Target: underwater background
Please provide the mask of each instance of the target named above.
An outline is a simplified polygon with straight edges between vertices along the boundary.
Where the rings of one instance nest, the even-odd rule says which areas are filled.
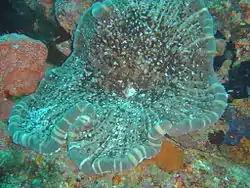
[[[0,178],[0,187],[53,188],[131,187],[192,188],[246,188],[250,187],[250,40],[250,0],[154,0],[104,0],[2,0],[0,8]]]

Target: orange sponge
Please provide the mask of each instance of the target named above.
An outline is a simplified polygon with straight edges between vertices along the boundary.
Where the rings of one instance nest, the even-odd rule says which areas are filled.
[[[144,162],[148,164],[150,163],[154,163],[160,169],[164,171],[172,171],[177,170],[183,168],[184,160],[184,153],[181,149],[177,148],[169,143],[166,138],[163,138],[161,149],[159,153],[154,157],[153,158],[148,160],[144,160]]]

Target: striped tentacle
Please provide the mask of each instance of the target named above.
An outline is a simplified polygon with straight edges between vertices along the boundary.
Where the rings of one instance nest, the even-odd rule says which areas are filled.
[[[11,135],[12,135],[12,139],[14,143],[19,144],[25,147],[34,148],[36,145],[37,147],[38,141],[37,136],[33,133],[28,133],[20,126],[24,121],[23,116],[25,116],[25,114],[28,114],[28,106],[25,100],[23,100],[21,101],[13,107],[13,109],[11,113],[11,118],[10,116],[8,128]],[[36,99],[34,95],[30,95],[30,100],[34,100],[35,101]]]
[[[69,129],[76,123],[74,122],[78,122],[80,118],[84,108],[88,105],[87,102],[82,102],[77,104],[69,110],[68,110],[54,127],[52,130],[51,135],[48,140],[39,144],[39,153],[50,153],[57,150],[58,149],[64,144],[66,143],[66,141],[68,134]]]
[[[211,84],[211,86],[207,89],[207,93],[210,93],[214,95],[214,100],[209,110],[207,109],[203,109],[204,113],[203,117],[197,118],[188,118],[171,127],[167,130],[167,134],[171,136],[179,136],[189,132],[195,131],[201,129],[203,129],[215,123],[221,116],[225,109],[227,105],[227,93],[226,93],[224,88],[220,83],[216,82],[215,82]]]

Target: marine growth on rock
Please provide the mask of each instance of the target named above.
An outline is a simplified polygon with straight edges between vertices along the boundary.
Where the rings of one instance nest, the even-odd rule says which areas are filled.
[[[67,142],[68,154],[72,161],[84,172],[88,174],[99,174],[121,172],[136,166],[144,159],[152,158],[159,152],[163,135],[177,136],[208,127],[218,120],[226,107],[227,96],[222,85],[216,81],[213,66],[213,59],[216,44],[213,34],[213,21],[207,9],[201,0],[174,0],[170,1],[160,0],[106,0],[94,4],[83,14],[74,35],[73,53],[61,67],[47,72],[35,93],[26,97],[14,106],[9,123],[9,130],[15,143],[31,148],[37,152],[44,154],[52,153],[58,150],[63,144]]]
[[[8,119],[11,111],[12,101],[8,99],[9,96],[13,96],[17,97],[33,93],[36,89],[41,78],[43,77],[46,64],[46,60],[48,53],[46,46],[42,42],[33,39],[24,35],[13,33],[11,34],[7,34],[0,36],[0,120],[4,121]]]

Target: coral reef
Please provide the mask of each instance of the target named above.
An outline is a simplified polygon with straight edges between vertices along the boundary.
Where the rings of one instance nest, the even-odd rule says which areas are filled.
[[[49,153],[57,151],[67,141],[69,156],[79,169],[88,174],[98,174],[125,171],[137,165],[144,159],[151,158],[159,152],[161,146],[162,138],[166,133],[171,136],[177,136],[209,126],[215,122],[222,114],[226,105],[227,98],[223,87],[216,81],[212,65],[212,61],[215,50],[215,41],[213,37],[213,27],[212,20],[207,10],[200,1],[189,1],[184,3],[176,1],[167,4],[164,0],[159,4],[154,2],[140,1],[121,2],[107,0],[102,3],[96,3],[82,16],[75,33],[74,51],[62,67],[48,71],[34,94],[24,98],[13,108],[12,115],[9,121],[9,130],[15,143],[31,148],[40,153]],[[175,6],[177,10],[171,10]],[[161,14],[165,11],[169,14]]]
[[[249,55],[250,51],[249,46],[249,33],[250,24],[249,19],[250,5],[249,1],[245,0],[205,0],[205,2],[208,6],[209,10],[214,17],[216,28],[216,30],[220,31],[224,35],[226,39],[231,40],[235,43],[236,51],[236,56],[235,60],[239,63],[243,61],[249,61]]]
[[[250,5],[248,1],[242,0],[204,0],[207,5],[212,15],[215,16],[216,24],[217,29],[224,33],[227,38],[231,38],[233,35],[235,31],[234,29],[238,27],[242,28],[242,26],[247,26],[249,23],[249,13],[248,15]]]
[[[249,98],[245,98],[243,99],[235,99],[232,101],[232,105],[235,109],[237,118],[250,117],[250,100]]]
[[[240,148],[236,151],[236,155],[231,151],[230,156],[225,157],[221,157],[221,152],[215,151],[207,152],[207,149],[203,148],[206,151],[201,151],[188,148],[184,150],[184,163],[183,168],[172,172],[166,172],[161,170],[154,164],[149,164],[143,161],[141,164],[127,172],[111,174],[105,176],[101,175],[95,176],[88,176],[82,172],[78,172],[75,167],[66,156],[66,151],[62,150],[49,156],[43,156],[39,154],[35,154],[33,151],[21,149],[17,144],[9,143],[9,149],[7,149],[0,151],[3,157],[9,154],[8,162],[0,170],[0,180],[2,187],[67,187],[73,187],[78,188],[83,187],[87,188],[112,187],[120,188],[125,187],[215,187],[249,187],[249,168],[243,166],[232,161],[236,161],[242,163]]]
[[[48,47],[53,59],[47,60],[55,66],[61,65],[58,54],[50,47],[53,42],[62,53],[70,56],[62,67],[49,70],[35,93],[22,99],[10,96],[8,91],[0,93],[5,97],[0,98],[0,118],[7,119],[13,102],[17,102],[9,122],[10,134],[7,129],[7,124],[0,122],[0,187],[6,188],[33,187],[68,187],[73,188],[128,187],[179,187],[234,187],[245,188],[249,187],[250,140],[249,107],[249,78],[249,0],[204,0],[216,26],[212,27],[211,19],[205,7],[200,1],[187,0],[183,6],[183,1],[156,1],[136,0],[106,1],[94,4],[91,8],[87,9],[95,1],[83,0],[58,0],[56,4],[61,6],[54,6],[54,0],[12,0],[12,6],[16,8],[21,15],[28,15],[26,4],[34,10],[34,36],[48,34],[56,38],[41,39]],[[40,20],[40,17],[57,26],[52,20],[57,17],[61,23],[71,35],[72,39],[63,37],[61,33],[54,35],[56,31]],[[226,94],[222,86],[216,82],[215,78],[225,86],[229,96],[229,104],[221,118],[218,112],[223,110],[226,100]],[[19,32],[26,33],[26,25],[33,25],[27,22]],[[212,59],[215,53],[214,64],[216,76],[212,70]],[[210,126],[210,120],[220,119]],[[70,48],[74,37],[74,49]],[[202,121],[205,127],[198,127]],[[197,84],[197,79],[202,81]],[[105,165],[109,165],[108,171]],[[129,160],[124,162],[124,158]]]
[[[236,52],[236,60],[237,62],[250,61],[250,41],[249,39],[240,39],[235,42],[236,48],[237,49]],[[249,36],[248,38],[250,37],[250,34]]]
[[[246,163],[250,164],[250,140],[249,136],[247,139],[247,137],[243,137],[240,141],[239,145],[238,146],[234,146],[232,149],[231,157],[238,162],[242,163]]]
[[[240,140],[244,137],[250,139],[250,117],[238,118],[237,119],[236,114],[234,110],[232,110],[232,119],[229,121],[228,126],[229,126],[225,136],[224,138],[224,142],[225,144],[238,145],[240,144]]]
[[[178,136],[192,131],[201,129],[211,125],[221,116],[226,106],[227,96],[222,85],[217,82],[212,66],[215,49],[215,41],[213,35],[213,22],[203,3],[199,1],[190,1],[183,3],[179,1],[165,2],[130,1],[126,2],[106,0],[102,3],[96,3],[82,16],[75,33],[74,50],[62,67],[48,71],[35,93],[22,99],[13,109],[9,122],[9,130],[15,143],[31,148],[40,153],[49,153],[57,151],[66,142],[71,160],[86,174],[100,174],[125,171],[136,166],[144,159],[151,158],[159,152],[163,136],[167,134],[171,136]]]

